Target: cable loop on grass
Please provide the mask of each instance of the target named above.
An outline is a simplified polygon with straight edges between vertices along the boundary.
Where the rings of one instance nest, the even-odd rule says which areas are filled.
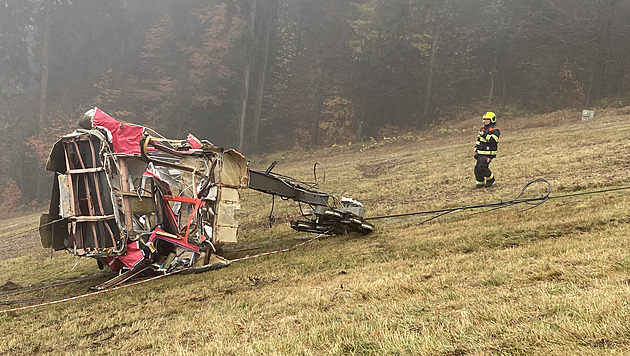
[[[518,195],[514,199],[507,201],[503,201],[492,203],[479,204],[452,208],[432,210],[398,214],[369,217],[365,218],[365,220],[370,220],[417,215],[422,215],[437,214],[422,221],[417,224],[423,224],[439,217],[456,211],[483,208],[492,208],[483,212],[499,209],[521,203],[526,203],[534,206],[524,210],[527,210],[540,205],[550,199],[552,188],[551,184],[544,178],[539,178],[529,182],[523,187]],[[543,182],[547,184],[547,189],[546,193],[539,197],[533,198],[523,198],[525,191],[533,184],[538,182]],[[477,214],[481,212],[470,214],[472,215]]]

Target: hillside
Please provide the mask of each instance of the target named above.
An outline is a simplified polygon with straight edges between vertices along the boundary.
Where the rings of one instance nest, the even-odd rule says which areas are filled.
[[[474,190],[472,150],[480,117],[454,124],[447,122],[419,133],[386,138],[382,140],[305,152],[286,152],[248,158],[253,169],[265,169],[274,159],[279,162],[273,171],[304,180],[313,180],[313,163],[319,161],[325,169],[325,181],[320,169],[317,178],[323,191],[360,200],[371,217],[511,200],[533,179],[544,178],[552,184],[552,199],[535,208],[522,204],[502,209],[460,211],[423,223],[427,215],[373,220],[377,230],[369,236],[350,235],[317,239],[291,251],[233,263],[227,268],[199,274],[182,274],[58,304],[0,314],[0,354],[190,354],[353,355],[578,354],[627,354],[630,350],[630,242],[630,189],[630,108],[598,110],[593,121],[579,121],[579,113],[565,111],[542,116],[498,119],[501,130],[500,156],[490,165],[498,180],[493,188]],[[41,303],[84,294],[89,287],[109,278],[91,259],[76,260],[68,254],[35,248],[13,258],[7,253],[0,261],[0,299],[4,308]],[[294,233],[286,222],[299,214],[296,204],[277,199],[273,213],[277,221],[270,229],[271,196],[247,190],[239,214],[242,225],[239,244],[225,249],[229,259],[298,245],[316,236]],[[0,224],[1,246],[34,245],[36,220],[33,216]],[[529,198],[545,193],[545,185],[535,184],[525,192]],[[27,221],[32,232],[16,231],[20,221]]]

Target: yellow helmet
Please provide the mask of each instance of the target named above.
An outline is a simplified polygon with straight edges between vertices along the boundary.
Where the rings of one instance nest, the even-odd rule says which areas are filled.
[[[483,115],[483,118],[484,120],[489,119],[491,123],[496,123],[496,116],[493,112],[489,111]]]

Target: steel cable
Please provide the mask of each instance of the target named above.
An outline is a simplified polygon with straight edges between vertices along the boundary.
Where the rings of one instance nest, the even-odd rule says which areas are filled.
[[[418,215],[422,215],[437,214],[420,222],[419,225],[439,217],[456,211],[467,210],[482,208],[492,208],[489,210],[494,210],[521,203],[526,203],[532,205],[529,209],[533,208],[543,203],[549,199],[552,189],[551,184],[543,178],[539,178],[529,182],[523,187],[518,195],[512,200],[472,205],[457,207],[441,209],[423,211],[407,213],[386,215],[363,218],[366,220],[371,220]],[[546,193],[539,197],[533,198],[522,198],[525,192],[533,183],[542,182],[546,183],[547,187]]]

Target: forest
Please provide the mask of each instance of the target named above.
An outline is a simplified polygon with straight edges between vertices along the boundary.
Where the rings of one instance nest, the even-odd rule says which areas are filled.
[[[567,108],[581,109],[630,105],[630,1],[613,0],[204,0],[0,0],[0,212],[46,201],[51,182],[44,166],[52,145],[62,135],[73,131],[81,114],[96,106],[119,120],[151,127],[169,138],[183,138],[189,133],[223,147],[236,148],[245,155],[282,150],[303,149],[381,139],[401,132],[419,130],[494,110],[501,119],[516,115],[536,115]]]

